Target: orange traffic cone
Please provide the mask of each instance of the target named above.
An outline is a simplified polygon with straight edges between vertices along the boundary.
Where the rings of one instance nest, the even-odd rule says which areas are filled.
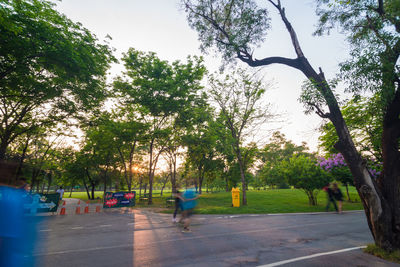
[[[60,213],[60,215],[65,215],[66,209],[65,208],[65,204],[66,204],[64,199],[63,203]]]
[[[76,214],[80,214],[80,201],[79,199],[76,209]]]
[[[84,211],[84,213],[89,213],[89,201],[86,201],[86,205]]]
[[[101,208],[100,204],[100,200],[98,200],[98,204],[96,206],[96,213],[99,212],[100,212]]]

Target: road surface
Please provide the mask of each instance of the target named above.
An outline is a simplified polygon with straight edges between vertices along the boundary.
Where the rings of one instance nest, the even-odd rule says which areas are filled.
[[[59,216],[48,216],[46,222],[41,224],[39,228],[40,237],[33,256],[39,265],[51,267],[92,266],[98,267],[107,266],[175,266],[336,266],[400,266],[363,253],[360,247],[373,242],[366,221],[364,213],[360,211],[348,212],[341,214],[332,213],[259,215],[194,215],[191,233],[182,233],[182,227],[171,222],[171,215],[155,213],[145,209],[110,209],[99,213]]]

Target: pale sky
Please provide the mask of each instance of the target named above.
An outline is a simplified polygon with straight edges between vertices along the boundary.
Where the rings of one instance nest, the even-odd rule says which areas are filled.
[[[197,38],[197,33],[188,26],[185,13],[179,9],[179,0],[65,0],[57,3],[57,9],[73,21],[81,23],[102,41],[107,34],[112,37],[110,45],[116,49],[115,56],[120,59],[122,53],[127,51],[129,47],[146,52],[150,51],[155,52],[160,59],[171,61],[180,60],[184,61],[188,55],[201,55]],[[307,142],[312,151],[317,151],[318,128],[322,120],[317,115],[305,115],[303,106],[297,100],[301,92],[301,86],[305,78],[301,72],[282,65],[272,65],[262,69],[267,79],[273,81],[274,87],[266,93],[266,99],[275,105],[275,110],[286,113],[285,122],[279,125],[280,131],[284,133],[288,139],[299,145],[303,141]],[[314,1],[310,0],[282,0],[282,5],[286,7],[286,14],[296,31],[304,53],[315,69],[322,68],[328,80],[333,78],[338,69],[338,65],[346,56],[347,47],[343,37],[337,34],[323,37],[315,37],[311,35],[317,22]],[[294,53],[289,36],[283,24],[273,8],[264,1],[259,1],[269,8],[272,19],[272,29],[268,34],[266,43],[254,51],[255,58],[262,58],[268,56],[281,56],[294,57]],[[217,70],[220,65],[220,59],[214,55],[205,56],[205,65],[211,72]],[[110,77],[120,74],[124,69],[122,64],[112,66]]]

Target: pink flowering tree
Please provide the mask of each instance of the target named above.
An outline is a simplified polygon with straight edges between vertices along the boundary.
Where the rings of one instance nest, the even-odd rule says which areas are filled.
[[[353,177],[351,174],[350,170],[346,164],[343,157],[340,153],[336,154],[332,154],[331,157],[327,158],[320,157],[318,160],[318,163],[320,167],[332,175],[333,179],[342,183],[346,188],[347,198],[349,202],[350,200],[350,196],[348,190],[348,185],[352,185],[353,183]]]
[[[342,183],[346,188],[347,197],[348,201],[351,201],[350,196],[348,190],[348,186],[354,184],[354,180],[352,175],[341,153],[336,154],[332,154],[329,158],[320,157],[318,160],[318,165],[323,169],[332,175],[333,179]],[[380,174],[380,166],[382,165],[373,160],[369,160],[367,165],[372,166],[368,168],[368,170],[372,177],[376,179]]]

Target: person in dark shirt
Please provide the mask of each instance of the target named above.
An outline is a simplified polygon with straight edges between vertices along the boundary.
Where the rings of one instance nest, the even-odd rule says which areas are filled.
[[[340,189],[337,184],[338,183],[334,183],[333,185],[332,192],[333,196],[338,202],[338,212],[341,213],[342,213],[343,194],[342,193]]]
[[[327,202],[326,211],[329,211],[330,204],[332,203],[335,208],[336,212],[338,212],[338,207],[337,207],[334,195],[332,188],[331,189],[329,182],[323,189],[327,194]]]

